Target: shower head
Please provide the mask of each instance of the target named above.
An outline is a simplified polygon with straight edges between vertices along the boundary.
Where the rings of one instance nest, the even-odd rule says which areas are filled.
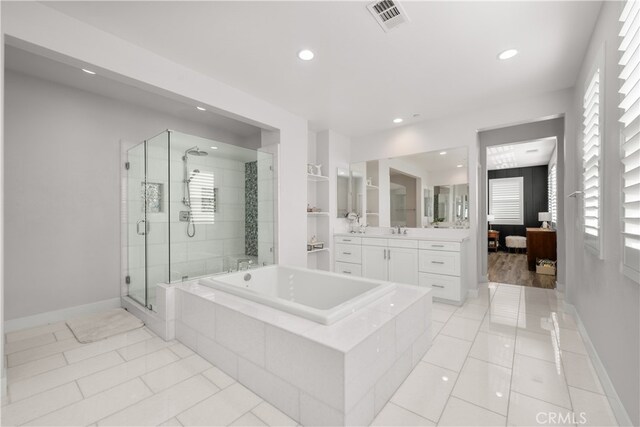
[[[185,155],[202,156],[207,156],[208,154],[208,152],[199,150],[199,147],[196,146],[186,150]]]

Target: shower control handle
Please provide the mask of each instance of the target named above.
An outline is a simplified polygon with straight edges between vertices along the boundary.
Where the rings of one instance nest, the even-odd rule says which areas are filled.
[[[138,235],[146,235],[146,222],[143,218],[136,223],[136,231]],[[143,223],[144,223],[144,229],[141,233],[140,228],[140,224]]]

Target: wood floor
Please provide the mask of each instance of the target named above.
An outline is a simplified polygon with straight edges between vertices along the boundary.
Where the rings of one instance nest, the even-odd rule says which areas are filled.
[[[555,289],[556,281],[556,277],[549,275],[541,275],[527,269],[527,258],[526,254],[509,253],[500,251],[496,252],[490,251],[488,257],[488,275],[489,281],[494,282],[518,285],[543,288],[551,289]]]

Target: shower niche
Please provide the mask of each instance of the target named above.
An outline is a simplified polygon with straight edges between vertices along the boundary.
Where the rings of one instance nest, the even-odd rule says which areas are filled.
[[[226,272],[248,264],[266,265],[275,263],[277,144],[254,150],[169,130],[126,150],[123,186],[123,273],[125,280],[122,293],[153,311],[156,285],[160,283],[173,283],[196,277]]]

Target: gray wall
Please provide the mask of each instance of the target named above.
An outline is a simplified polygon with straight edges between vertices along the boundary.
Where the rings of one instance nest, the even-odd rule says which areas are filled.
[[[584,83],[603,45],[605,49],[603,76],[600,87],[604,94],[603,172],[604,178],[601,194],[604,200],[603,218],[604,260],[585,250],[581,221],[568,222],[573,229],[574,238],[567,243],[575,268],[568,277],[567,296],[570,302],[574,304],[630,418],[634,425],[640,425],[640,285],[621,274],[622,243],[621,226],[621,176],[619,111],[618,106],[619,73],[617,48],[620,41],[618,34],[620,27],[618,21],[624,2],[604,2],[598,22],[576,83],[574,113],[576,117],[575,140],[567,146],[566,161],[567,178],[572,184],[571,191],[581,189],[581,123]],[[580,218],[582,204],[580,199],[566,199],[567,219]]]
[[[5,79],[5,223],[5,320],[12,319],[118,297],[120,293],[120,141],[138,142],[155,135],[168,128],[239,145],[247,142],[234,135],[161,113],[6,70]]]

